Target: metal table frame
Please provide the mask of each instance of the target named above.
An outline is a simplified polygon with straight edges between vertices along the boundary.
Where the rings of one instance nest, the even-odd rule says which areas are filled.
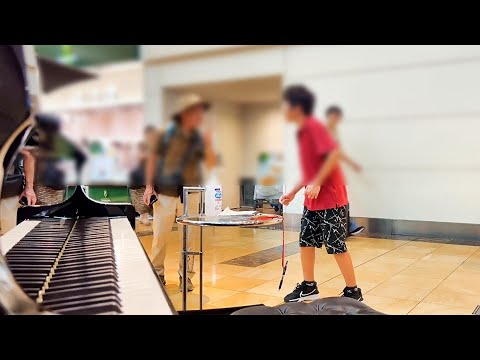
[[[176,219],[177,223],[183,226],[183,236],[182,259],[183,270],[182,271],[182,289],[183,311],[187,311],[187,300],[188,284],[187,277],[188,255],[199,256],[200,296],[199,309],[203,311],[203,226],[239,226],[254,227],[270,225],[281,223],[284,219],[279,215],[270,221],[254,220],[243,217],[220,223],[212,221],[208,221],[208,217],[205,217],[205,197],[206,187],[183,187],[183,196],[184,214]],[[189,251],[188,246],[188,226],[200,226],[199,251]],[[188,216],[188,195],[194,193],[200,193],[199,214],[193,218]]]
[[[188,226],[182,223],[183,229],[182,265],[183,266],[182,283],[183,312],[187,310],[187,300],[188,284],[187,277],[188,255],[199,256],[200,296],[199,307],[201,311],[203,308],[203,229],[201,226],[200,228],[199,251],[197,252],[188,250]],[[188,195],[194,193],[200,193],[199,210],[199,216],[205,216],[205,197],[206,187],[183,187],[183,194],[184,212],[182,218],[188,217]]]

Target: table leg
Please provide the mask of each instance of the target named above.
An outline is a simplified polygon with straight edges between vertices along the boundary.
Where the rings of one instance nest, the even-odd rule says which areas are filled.
[[[200,227],[200,240],[199,249],[200,265],[199,263],[200,271],[200,296],[199,307],[200,311],[203,310],[203,227]],[[200,192],[200,207],[199,212],[200,216],[204,216],[205,214],[205,192]]]
[[[203,311],[203,229],[204,228],[200,227],[200,250],[199,248],[200,266],[200,296],[199,309]]]
[[[187,236],[188,226],[182,225],[183,227],[183,253],[182,251],[183,257],[183,265],[182,286],[183,310],[184,311],[188,310],[187,309],[187,295],[188,289],[187,278],[188,256],[187,240]]]

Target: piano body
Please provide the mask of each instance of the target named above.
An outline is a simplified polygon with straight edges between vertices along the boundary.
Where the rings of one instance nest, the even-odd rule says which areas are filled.
[[[45,309],[62,314],[174,314],[174,309],[143,248],[132,227],[135,213],[131,204],[101,204],[88,198],[83,188],[78,186],[72,196],[63,203],[49,206],[37,206],[20,208],[18,212],[19,225],[2,237],[0,241],[1,250],[7,260],[9,268],[18,283],[30,298]]]
[[[13,314],[158,314],[164,315],[176,313],[145,252],[133,229],[135,212],[131,204],[102,204],[87,197],[82,187],[78,186],[72,196],[62,203],[50,206],[40,206],[26,207],[19,210],[16,227],[0,238],[0,313]],[[37,102],[35,98],[28,96],[24,54],[34,49],[19,45],[0,45],[0,101],[0,159],[4,165],[0,167],[0,184],[3,184],[3,175],[26,140],[34,123],[29,104]]]

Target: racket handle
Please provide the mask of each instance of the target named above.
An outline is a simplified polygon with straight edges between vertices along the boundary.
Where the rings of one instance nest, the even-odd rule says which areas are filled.
[[[283,284],[283,281],[287,270],[288,262],[288,260],[285,264],[284,268],[283,266],[283,271],[281,280],[279,285],[279,289],[280,291]]]

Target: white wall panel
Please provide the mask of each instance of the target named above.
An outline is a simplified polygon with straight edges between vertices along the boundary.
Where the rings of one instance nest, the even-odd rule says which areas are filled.
[[[368,169],[380,169],[386,171],[394,169],[417,170],[451,170],[480,169],[480,144],[478,131],[480,127],[480,115],[476,117],[418,118],[407,117],[386,121],[377,120],[373,121],[357,121],[357,119],[347,119],[340,132],[344,150]]]
[[[201,53],[211,51],[225,50],[244,47],[248,45],[141,45],[141,52],[143,60],[151,60],[162,59],[171,57],[176,56],[180,56]]]
[[[480,192],[477,187],[480,182],[480,171],[476,170],[466,171],[405,171],[401,169],[386,171],[369,171],[362,175],[350,175],[349,196],[351,204],[351,212],[353,216],[377,218],[467,223],[480,223],[480,213],[477,208],[480,203]]]
[[[149,68],[154,70],[149,73],[149,76],[160,82],[162,86],[176,86],[241,79],[276,75],[284,73],[283,48],[270,48],[257,51],[247,51],[229,54],[218,55],[210,57],[179,61],[165,64],[157,67],[153,66]]]
[[[414,66],[428,67],[434,64],[464,61],[476,61],[480,56],[480,47],[476,45],[305,45],[303,46],[289,46],[287,53],[287,61],[288,65],[286,77],[298,79],[311,76],[329,76],[344,75],[352,72],[369,70],[376,71],[393,69],[397,67]]]
[[[467,223],[480,223],[480,186],[480,136],[480,46],[338,46],[300,47],[294,46],[288,49],[286,84],[303,83],[314,90],[318,98],[318,113],[322,114],[328,104],[340,104],[346,110],[346,119],[340,130],[342,144],[346,152],[366,167],[363,174],[354,174],[346,169],[352,215],[365,217]],[[293,168],[298,162],[295,153],[287,153],[287,164]],[[301,212],[301,203],[286,210],[297,213]],[[286,137],[293,137],[293,131]]]
[[[301,82],[313,88],[318,98],[318,110],[323,110],[325,106],[331,103],[338,103],[343,105],[350,116],[356,118],[365,118],[370,119],[380,117],[387,121],[392,117],[397,118],[406,115],[425,116],[434,114],[442,116],[454,114],[471,113],[480,114],[480,101],[478,101],[480,92],[480,60],[475,63],[435,66],[424,68],[405,68],[388,71],[358,73],[341,76],[331,77],[313,76]],[[288,78],[290,84],[299,80]]]

